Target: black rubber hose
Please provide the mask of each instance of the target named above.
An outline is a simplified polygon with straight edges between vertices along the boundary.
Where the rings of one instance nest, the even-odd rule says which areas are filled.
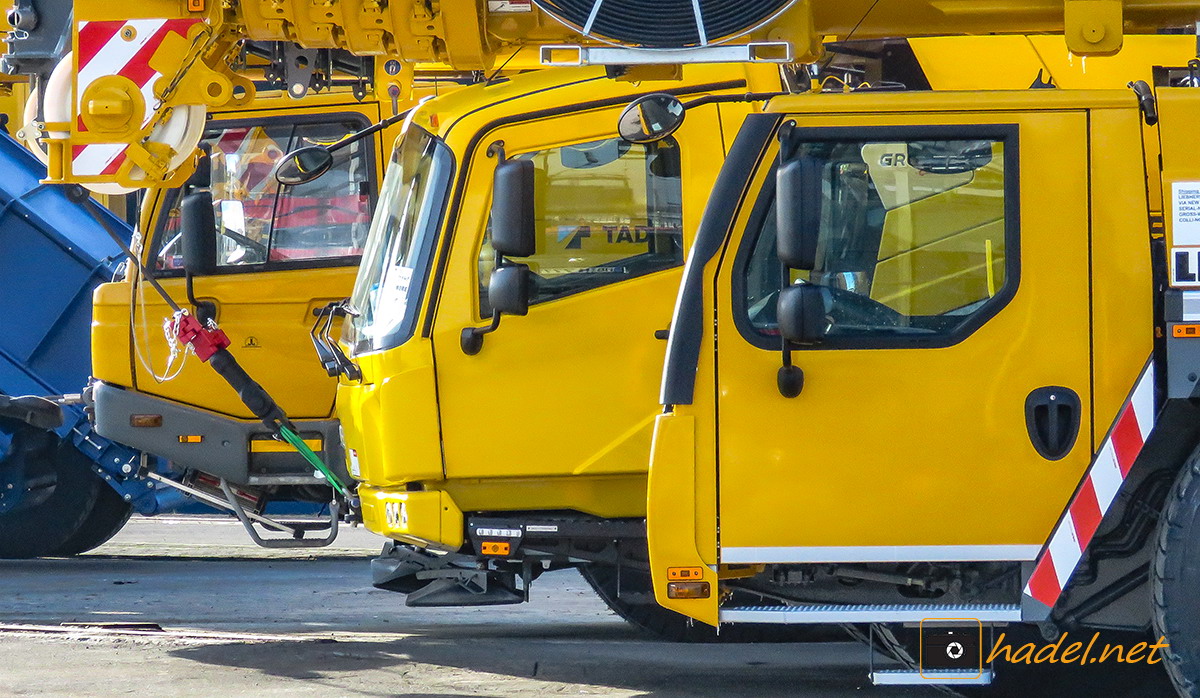
[[[245,406],[269,428],[274,432],[279,426],[288,424],[286,415],[264,388],[250,377],[227,349],[220,349],[210,358],[209,363],[213,369],[227,381],[234,389]]]

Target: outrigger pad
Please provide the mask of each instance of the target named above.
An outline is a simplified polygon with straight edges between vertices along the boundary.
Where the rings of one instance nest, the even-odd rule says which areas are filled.
[[[514,604],[525,602],[525,595],[517,589],[514,575],[493,570],[479,569],[475,558],[455,553],[436,554],[405,544],[389,542],[384,548],[380,556],[371,560],[372,584],[377,588],[407,594],[406,605],[414,607],[475,606]]]
[[[473,584],[466,584],[458,579],[446,578],[432,580],[422,588],[407,595],[406,605],[412,607],[475,606],[483,606],[517,604],[524,602],[524,595],[494,583],[487,584],[481,589]]]
[[[407,594],[415,591],[428,584],[427,580],[417,578],[416,573],[440,566],[433,556],[402,545],[390,544],[384,550],[382,555],[371,560],[370,567],[373,586],[380,589]]]

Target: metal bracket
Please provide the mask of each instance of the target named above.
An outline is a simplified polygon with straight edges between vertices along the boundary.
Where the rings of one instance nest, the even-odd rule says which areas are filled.
[[[652,49],[609,46],[593,47],[570,45],[546,45],[540,47],[540,63],[545,66],[622,65],[662,65],[692,63],[791,63],[795,60],[794,46],[789,41],[769,41],[695,48],[673,49]]]
[[[221,478],[221,488],[232,510],[241,522],[248,534],[254,541],[258,545],[265,548],[309,548],[324,547],[330,545],[338,534],[339,507],[335,497],[330,503],[329,532],[325,538],[319,539],[304,539],[304,529],[296,527],[289,527],[292,532],[292,538],[264,539],[258,533],[248,514],[244,510],[225,480]],[[264,517],[259,517],[272,524],[280,525]]]

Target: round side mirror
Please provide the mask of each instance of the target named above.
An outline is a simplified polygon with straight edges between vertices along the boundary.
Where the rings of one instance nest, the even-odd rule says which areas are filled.
[[[320,177],[332,167],[335,158],[326,148],[319,146],[305,146],[284,156],[277,165],[274,172],[274,177],[279,184],[294,186],[312,181]]]
[[[674,96],[662,92],[641,97],[629,104],[618,119],[618,132],[621,138],[632,143],[652,143],[668,137],[680,127],[685,117],[685,106]]]

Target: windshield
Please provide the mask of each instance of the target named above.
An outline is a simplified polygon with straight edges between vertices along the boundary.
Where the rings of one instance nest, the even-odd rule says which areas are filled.
[[[453,159],[449,149],[440,139],[410,123],[394,149],[369,234],[351,301],[354,313],[346,323],[345,338],[356,353],[397,347],[408,339],[413,331],[436,237],[443,215],[453,169]]]

